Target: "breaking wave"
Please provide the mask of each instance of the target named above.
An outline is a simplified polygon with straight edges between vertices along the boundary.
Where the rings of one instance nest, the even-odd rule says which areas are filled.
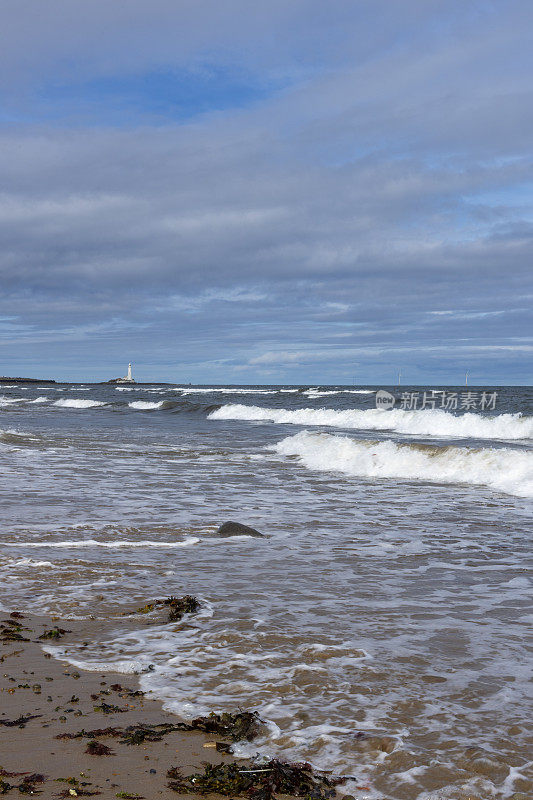
[[[281,455],[297,456],[303,465],[310,469],[328,472],[340,472],[348,476],[371,478],[392,478],[433,483],[470,484],[484,486],[506,493],[524,497],[533,497],[533,454],[522,450],[497,448],[473,449],[449,446],[398,444],[391,441],[381,442],[361,441],[331,434],[303,431],[279,442],[273,449]]]
[[[26,401],[25,400],[25,398],[9,398],[4,396],[0,396],[0,407],[2,406],[6,406],[22,402]]]
[[[89,408],[106,405],[105,402],[87,399],[69,398],[61,398],[53,403],[54,406],[69,408],[75,408],[82,409]]]
[[[472,413],[467,413],[457,416],[442,410],[424,410],[406,411],[399,409],[385,411],[378,409],[359,410],[310,409],[279,409],[238,404],[225,405],[209,414],[209,419],[222,420],[238,420],[271,422],[280,424],[313,425],[365,430],[388,431],[409,435],[461,438],[514,440],[533,438],[533,417],[524,417],[519,414],[503,414],[491,417]]]

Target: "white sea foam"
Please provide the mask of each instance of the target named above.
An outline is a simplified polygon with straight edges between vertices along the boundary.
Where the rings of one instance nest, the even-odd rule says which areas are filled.
[[[45,396],[40,396],[35,399],[29,402],[34,403],[36,404],[39,403],[47,402],[49,398]]]
[[[18,403],[23,402],[27,399],[25,398],[11,398],[3,396],[0,396],[0,406],[6,406]]]
[[[101,401],[92,400],[88,399],[68,398],[62,398],[54,402],[54,406],[83,409],[106,405]]]
[[[200,542],[199,537],[187,537],[185,540],[177,542],[166,542],[149,540],[135,541],[124,540],[110,541],[100,541],[92,539],[71,540],[55,542],[3,542],[3,546],[12,547],[37,548],[80,548],[85,547],[120,548],[173,548],[184,547],[194,545]]]
[[[178,391],[184,394],[214,394],[212,393],[247,395],[249,394],[254,395],[258,394],[261,395],[269,395],[276,394],[278,390],[258,389],[220,388],[178,388],[178,387],[173,390]]]
[[[94,661],[77,659],[70,657],[62,648],[46,645],[41,649],[61,661],[65,661],[73,666],[83,670],[97,672],[114,672],[122,674],[137,674],[142,672],[147,667],[147,663],[136,660],[124,660]]]
[[[366,390],[344,389],[329,389],[311,388],[301,393],[313,399],[315,399],[329,395],[342,394],[374,394],[376,390]]]
[[[10,567],[24,566],[35,567],[55,567],[56,565],[49,561],[39,561],[29,558],[23,558],[16,560],[10,560]]]
[[[306,467],[314,470],[330,472],[340,472],[349,476],[371,478],[390,478],[438,483],[467,484],[480,485],[514,495],[526,497],[533,496],[533,454],[525,451],[499,448],[472,449],[450,446],[444,447],[404,444],[398,444],[391,441],[379,442],[362,441],[335,435],[303,431],[279,442],[274,448],[280,455],[296,455]]]
[[[161,408],[163,401],[158,402],[140,401],[128,402],[128,406],[133,409],[140,410],[152,410]]]
[[[209,414],[209,419],[230,420],[261,421],[281,424],[312,425],[336,427],[349,429],[391,431],[409,435],[462,438],[513,440],[533,438],[533,417],[516,414],[503,414],[491,417],[473,413],[467,413],[457,416],[442,410],[424,410],[406,411],[399,409],[384,411],[380,409],[351,410],[319,409],[280,409],[238,404],[231,404],[223,406]]]

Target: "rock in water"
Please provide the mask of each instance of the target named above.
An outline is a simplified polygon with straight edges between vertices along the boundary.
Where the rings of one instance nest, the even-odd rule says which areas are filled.
[[[258,538],[264,538],[264,535],[251,527],[235,522],[229,521],[222,524],[217,530],[216,535],[221,537],[244,536],[248,536]]]

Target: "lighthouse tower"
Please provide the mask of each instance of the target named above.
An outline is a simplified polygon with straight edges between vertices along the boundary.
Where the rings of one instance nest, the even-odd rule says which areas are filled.
[[[108,383],[136,383],[132,376],[132,366],[131,361],[128,365],[127,375],[123,377],[111,379]]]

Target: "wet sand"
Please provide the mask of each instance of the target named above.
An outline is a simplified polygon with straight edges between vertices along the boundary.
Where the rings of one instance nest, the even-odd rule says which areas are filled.
[[[19,620],[3,612],[0,620],[20,623],[24,629],[20,634],[31,641],[5,641],[0,644],[0,773],[0,792],[19,796],[18,786],[34,773],[44,776],[44,782],[35,781],[34,788],[43,799],[98,794],[104,798],[114,798],[121,793],[148,798],[179,796],[167,788],[167,770],[177,766],[186,775],[201,771],[205,762],[216,763],[231,761],[232,757],[216,751],[212,744],[219,737],[195,731],[187,732],[173,731],[159,741],[128,745],[112,737],[100,736],[94,740],[110,748],[114,755],[91,755],[86,752],[90,739],[57,739],[57,735],[104,728],[144,724],[177,723],[176,717],[164,711],[160,703],[137,693],[139,689],[135,675],[83,672],[62,663],[44,652],[37,637],[55,625],[67,627],[72,631],[62,638],[61,644],[88,632],[78,622],[53,620],[26,615]],[[105,713],[96,709],[102,705],[119,707],[122,711]],[[5,783],[14,787],[7,791]]]

